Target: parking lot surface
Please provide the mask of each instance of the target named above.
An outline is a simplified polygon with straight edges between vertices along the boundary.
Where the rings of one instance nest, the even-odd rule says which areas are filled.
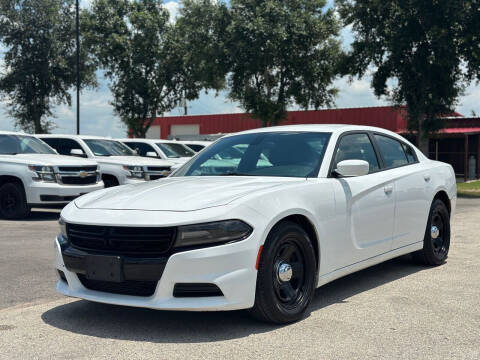
[[[480,359],[480,220],[480,199],[459,199],[452,229],[453,237],[449,257],[445,265],[433,268],[414,265],[408,256],[396,259],[335,281],[317,290],[309,315],[300,322],[285,326],[274,326],[253,321],[244,311],[209,313],[167,312],[105,305],[61,297],[54,290],[55,275],[51,265],[53,260],[53,239],[57,232],[58,211],[35,211],[28,221],[0,221],[0,359],[138,359],[192,359],[197,358],[262,359],[376,359]]]

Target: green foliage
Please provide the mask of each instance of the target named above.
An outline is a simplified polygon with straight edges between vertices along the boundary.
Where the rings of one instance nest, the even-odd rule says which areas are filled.
[[[473,77],[480,81],[480,0],[469,0],[462,2],[464,9],[464,20],[462,28],[462,34],[460,52],[467,64],[468,68],[468,74],[471,79]]]
[[[162,7],[162,0],[94,0],[91,6],[91,10],[84,13],[83,20],[88,31],[87,42],[88,47],[96,56],[101,67],[105,69],[106,76],[110,79],[114,110],[133,133],[136,137],[144,137],[157,113],[163,113],[172,110],[181,97],[175,69],[176,60],[175,55],[168,51],[171,47],[167,46],[169,33],[171,29],[168,11]]]
[[[277,124],[286,118],[287,107],[297,105],[306,109],[310,107],[332,106],[337,90],[330,86],[337,74],[337,62],[341,55],[338,37],[339,27],[332,9],[325,10],[325,0],[231,0],[231,23],[228,29],[228,38],[227,47],[230,64],[230,74],[228,82],[231,88],[230,97],[240,102],[243,108],[261,121],[264,126]]]
[[[76,82],[75,10],[73,0],[62,1],[58,0],[0,0],[0,41],[6,47],[4,72],[0,74],[0,94],[6,99],[10,115],[16,120],[16,125],[26,131],[40,133],[49,131],[54,125],[46,118],[53,115],[53,109],[55,105],[65,103],[71,106],[71,96],[68,91]],[[83,85],[95,85],[94,65],[85,52],[81,52],[81,80]]]
[[[373,70],[372,86],[377,96],[387,96],[395,104],[407,106],[409,117],[409,129],[418,132],[417,138],[420,148],[425,152],[428,146],[427,135],[440,129],[444,124],[437,120],[438,116],[452,112],[464,87],[464,76],[459,45],[463,36],[464,9],[462,1],[416,0],[368,0],[362,1],[338,0],[339,10],[346,24],[352,24],[355,37],[351,51],[344,65],[347,73],[362,76],[368,71]]]
[[[239,102],[244,109],[260,120],[264,126],[277,124],[286,118],[287,107],[296,105],[306,109],[332,105],[337,91],[330,86],[337,74],[337,62],[341,54],[338,37],[339,27],[333,11],[325,8],[326,0],[231,0],[229,6],[207,0],[189,0],[184,2],[182,16],[177,23],[179,27],[186,28],[183,32],[184,43],[192,49],[190,66],[196,74],[207,74],[207,78],[199,77],[198,84],[206,84],[210,87],[217,88],[221,85],[221,80],[227,76],[230,98]]]
[[[172,31],[169,32],[167,44],[169,53],[175,62],[176,79],[186,99],[191,100],[198,98],[200,91],[206,89],[221,90],[225,85],[225,77],[228,70],[225,43],[225,36],[229,20],[228,8],[222,3],[218,4],[208,0],[184,0],[179,16]]]

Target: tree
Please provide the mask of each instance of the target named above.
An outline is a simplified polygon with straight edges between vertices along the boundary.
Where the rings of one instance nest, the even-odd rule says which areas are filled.
[[[96,56],[100,65],[105,71],[105,75],[110,79],[114,111],[128,127],[136,137],[145,137],[148,130],[157,114],[169,111],[175,107],[181,97],[178,83],[176,79],[175,59],[173,54],[167,51],[166,40],[171,27],[167,10],[163,7],[161,0],[94,0],[90,10],[83,17],[88,27],[87,45]]]
[[[461,49],[460,51],[467,65],[469,79],[475,78],[480,81],[480,0],[463,0],[464,20],[462,28]]]
[[[228,69],[225,44],[227,27],[229,23],[229,15],[227,6],[222,3],[216,3],[209,0],[183,0],[179,16],[173,28],[169,33],[167,39],[168,52],[175,62],[176,76],[175,80],[186,100],[193,100],[198,98],[201,90],[207,90],[212,89],[216,91],[225,88],[225,79]]]
[[[408,129],[417,133],[417,143],[422,152],[428,154],[428,136],[443,127],[443,123],[438,120],[439,116],[452,112],[464,88],[465,75],[462,69],[462,59],[459,53],[464,19],[464,9],[461,1],[413,0],[367,0],[363,1],[345,0],[338,0],[340,13],[346,24],[352,24],[355,38],[344,66],[350,74],[362,76],[369,70],[373,71],[372,86],[377,96],[387,96],[395,105],[406,105],[408,116]]]
[[[263,126],[275,125],[286,118],[287,107],[297,105],[306,109],[332,105],[337,90],[330,85],[337,75],[337,64],[341,54],[340,44],[338,39],[339,27],[333,9],[326,9],[326,0],[231,0],[230,21],[226,44],[229,60],[229,71],[228,82],[230,89],[230,98],[239,101],[242,107],[254,117],[261,120]]]
[[[61,1],[57,0],[0,0],[0,40],[7,49],[4,59],[4,73],[0,74],[0,95],[7,100],[10,115],[15,119],[16,125],[26,131],[40,133],[47,132],[55,125],[47,118],[53,116],[54,106],[58,104],[66,104],[71,105],[71,96],[68,90],[76,83],[75,10],[72,0]],[[83,86],[95,84],[94,65],[87,53],[81,52],[81,82]]]

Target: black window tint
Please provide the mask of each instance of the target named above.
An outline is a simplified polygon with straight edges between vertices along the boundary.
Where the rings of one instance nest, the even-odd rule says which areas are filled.
[[[185,144],[194,151],[197,152],[201,151],[205,146],[197,144]]]
[[[379,170],[379,164],[372,144],[367,134],[360,133],[362,134],[352,134],[343,136],[340,140],[335,156],[334,169],[339,162],[346,160],[363,160],[368,162],[370,166],[369,172],[373,172]]]
[[[80,144],[76,141],[71,139],[53,138],[44,138],[42,140],[55,149],[61,155],[71,155],[71,150],[74,149],[78,149],[83,151],[83,150]]]
[[[403,147],[406,154],[407,158],[409,164],[415,163],[417,161],[416,158],[414,151],[411,147],[405,144],[402,144]]]
[[[151,145],[145,143],[139,142],[125,142],[125,144],[133,150],[137,151],[137,152],[140,156],[145,157],[147,156],[147,152],[154,152],[156,153],[154,149]]]
[[[377,143],[383,158],[385,167],[388,168],[396,167],[408,164],[408,160],[401,142],[386,136],[375,134],[375,139]]]

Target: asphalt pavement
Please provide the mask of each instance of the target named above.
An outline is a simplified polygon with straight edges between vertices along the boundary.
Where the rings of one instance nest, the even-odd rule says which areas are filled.
[[[0,221],[0,359],[226,359],[373,359],[480,359],[480,203],[480,199],[459,199],[452,230],[453,236],[449,258],[445,265],[433,268],[414,265],[409,256],[392,260],[338,280],[318,289],[308,315],[304,320],[283,327],[256,322],[243,311],[208,313],[168,312],[113,306],[66,298],[54,292],[55,275],[52,267],[53,255],[53,239],[57,232],[58,210],[35,211],[30,219],[23,221]]]

